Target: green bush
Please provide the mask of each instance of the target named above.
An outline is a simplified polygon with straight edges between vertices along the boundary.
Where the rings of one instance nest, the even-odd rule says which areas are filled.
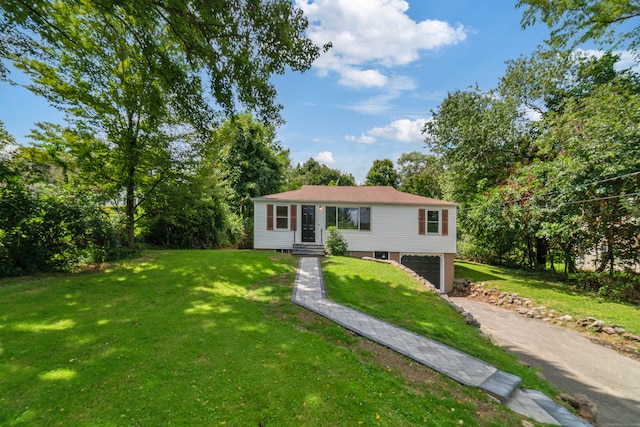
[[[617,272],[612,276],[607,272],[599,272],[583,271],[570,275],[569,283],[579,290],[588,294],[601,297],[609,300],[636,303],[640,302],[640,276],[634,272]]]
[[[327,239],[324,244],[325,250],[328,255],[341,256],[347,252],[348,246],[347,242],[342,234],[335,226],[332,226],[327,229]]]
[[[119,241],[116,229],[105,214],[89,196],[63,191],[57,191],[45,186],[38,187],[34,186],[27,187],[14,182],[10,182],[0,188],[0,276],[12,276],[55,271],[71,271],[80,265],[116,259],[119,254]]]
[[[138,224],[141,229],[141,237],[145,243],[155,246],[177,249],[207,249],[234,246],[244,237],[244,229],[242,221],[239,216],[232,212],[224,199],[224,192],[205,188],[195,179],[191,180],[184,180],[171,180],[157,188],[155,192],[149,195],[144,206],[145,214]]]

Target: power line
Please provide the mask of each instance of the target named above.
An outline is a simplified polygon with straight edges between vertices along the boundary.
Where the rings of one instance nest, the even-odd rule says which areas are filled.
[[[484,204],[483,206],[511,204],[539,197],[543,197],[555,194],[560,192],[560,190],[555,190],[549,192],[524,196],[514,200],[488,203]],[[581,184],[582,187],[586,187],[616,180],[638,175],[640,175],[640,170],[637,171],[617,176],[603,179],[591,182],[585,184]],[[595,201],[605,200],[628,196],[639,195],[640,193],[629,193],[612,196],[606,196],[585,200],[560,203],[563,204],[568,204],[585,203]],[[458,209],[458,211],[466,211],[474,208],[468,208]],[[574,191],[578,191],[577,187]]]

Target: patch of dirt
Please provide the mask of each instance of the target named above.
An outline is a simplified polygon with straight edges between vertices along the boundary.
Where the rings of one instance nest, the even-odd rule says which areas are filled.
[[[441,378],[439,374],[427,367],[404,356],[388,348],[364,338],[357,341],[355,347],[360,350],[363,350],[388,370],[398,372],[408,383],[418,383],[425,384],[433,383],[436,379]],[[419,394],[424,395],[421,390],[413,389]]]
[[[469,388],[465,387],[421,364],[393,350],[362,337],[349,347],[354,351],[357,351],[372,363],[376,363],[397,374],[403,379],[406,387],[420,396],[424,396],[427,389],[431,395],[449,395],[460,402],[465,402],[474,406],[476,411],[476,417],[481,424],[500,422],[500,411],[502,407],[498,402],[478,391],[478,398],[470,398],[470,394],[466,392]]]

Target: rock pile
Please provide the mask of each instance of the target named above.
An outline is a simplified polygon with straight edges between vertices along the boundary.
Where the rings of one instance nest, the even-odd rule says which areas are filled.
[[[453,289],[450,293],[450,296],[459,297],[464,297],[470,294],[473,283],[470,279],[455,279],[453,283]]]

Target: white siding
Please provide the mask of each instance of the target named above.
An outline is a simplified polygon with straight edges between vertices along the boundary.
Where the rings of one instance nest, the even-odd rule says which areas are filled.
[[[442,227],[440,223],[440,234],[418,235],[418,212],[419,208],[442,211],[442,207],[409,205],[367,205],[331,204],[328,206],[349,207],[371,207],[371,231],[341,230],[348,243],[350,251],[383,251],[409,253],[426,253],[439,254],[456,252],[456,207],[448,207],[448,236],[441,235]],[[256,200],[254,212],[254,248],[259,249],[290,249],[294,241],[294,232],[281,230],[266,231],[266,208],[267,202]],[[326,238],[325,221],[326,205],[316,203],[316,242]],[[295,234],[296,242],[300,242],[301,224],[301,203],[271,203],[275,205],[298,204],[298,222]],[[439,214],[440,222],[443,214]]]
[[[418,235],[418,209],[423,208],[429,210],[441,210],[441,208],[424,206],[371,205],[371,231],[341,230],[342,234],[347,239],[350,251],[372,251],[376,250],[393,252],[438,253],[456,253],[456,234],[455,225],[456,217],[455,208],[449,208],[449,225],[448,236],[432,234]],[[439,215],[441,221],[442,215]]]
[[[281,205],[289,207],[290,203],[274,203],[254,202],[254,249],[291,249],[293,243],[294,235],[294,231],[275,229],[275,206]],[[274,204],[274,230],[267,230],[267,218],[266,209],[267,204]],[[298,217],[300,216],[298,207]],[[299,231],[295,232],[299,235]],[[298,225],[298,230],[301,228]]]

